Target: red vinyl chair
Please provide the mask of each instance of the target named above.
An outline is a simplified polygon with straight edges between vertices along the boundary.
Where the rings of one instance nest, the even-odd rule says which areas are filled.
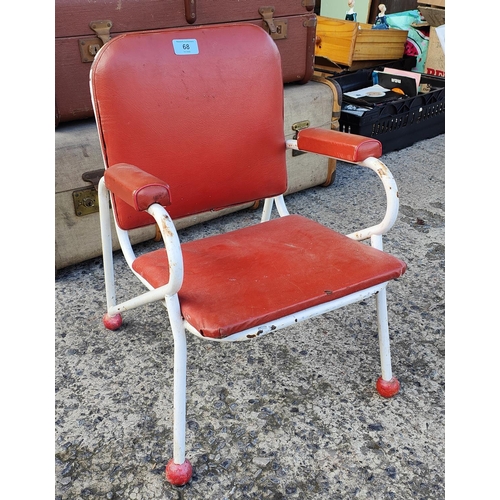
[[[110,211],[100,210],[107,307],[103,325],[113,331],[121,326],[123,313],[157,300],[166,305],[174,342],[174,378],[173,457],[166,466],[166,479],[176,486],[188,483],[193,470],[185,455],[186,371],[186,331],[208,341],[237,341],[254,339],[309,318],[376,295],[382,373],[376,385],[381,396],[390,397],[399,391],[399,382],[392,376],[387,316],[386,287],[389,281],[399,277],[407,270],[404,262],[382,250],[382,235],[392,227],[398,212],[398,190],[390,171],[379,159],[382,146],[377,140],[330,130],[309,128],[300,131],[295,140],[284,140],[283,89],[279,52],[272,38],[261,28],[250,24],[230,24],[125,34],[112,39],[98,52],[91,70],[90,85],[105,167],[99,186],[99,206],[107,207],[111,201],[120,246],[132,272],[148,290],[117,304],[115,291]],[[375,170],[383,183],[387,198],[387,213],[379,224],[344,235],[302,216],[289,214],[282,194],[287,190],[286,148],[321,154]],[[261,223],[181,244],[173,221],[179,218],[264,199]],[[128,237],[129,230],[153,224],[157,224],[166,247],[136,256]],[[359,241],[369,239],[372,245]]]

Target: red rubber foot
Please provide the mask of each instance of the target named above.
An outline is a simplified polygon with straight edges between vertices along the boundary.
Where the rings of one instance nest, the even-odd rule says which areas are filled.
[[[186,459],[183,464],[175,464],[172,458],[167,464],[165,473],[166,479],[169,482],[174,486],[182,486],[188,483],[192,476],[192,466],[190,462]]]
[[[103,318],[103,322],[105,327],[110,330],[117,330],[122,324],[122,315],[118,314],[114,316],[110,316],[106,313]]]
[[[387,381],[380,377],[377,381],[376,387],[380,395],[386,398],[390,398],[399,392],[400,387],[400,383],[397,379],[393,377]]]

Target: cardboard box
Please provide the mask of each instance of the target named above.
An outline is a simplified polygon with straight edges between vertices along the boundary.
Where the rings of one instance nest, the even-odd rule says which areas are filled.
[[[384,30],[373,30],[371,24],[361,23],[326,17],[318,16],[316,32],[316,45],[315,56],[324,58],[334,63],[351,67],[355,61],[376,61],[393,60],[402,58],[408,34],[407,30],[390,29]]]
[[[430,75],[444,77],[445,75],[445,54],[436,31],[436,27],[431,26],[429,39],[428,50],[424,70],[425,73]]]
[[[419,0],[418,5],[418,9],[425,20],[430,26],[430,30],[428,48],[424,70],[426,74],[443,77],[445,76],[445,51],[442,45],[436,29],[437,28],[442,31],[442,35],[444,40],[445,12],[445,0]]]

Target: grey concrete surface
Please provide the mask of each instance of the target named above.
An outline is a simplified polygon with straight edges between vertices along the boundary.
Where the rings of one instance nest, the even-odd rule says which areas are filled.
[[[445,499],[445,372],[444,277],[445,251],[445,145],[444,134],[382,157],[398,182],[401,212],[393,229],[385,239],[385,249],[408,262],[408,273],[388,286],[388,298],[393,370],[401,383],[401,392],[389,401],[376,393],[375,382],[380,373],[374,298],[251,342],[216,344],[188,336],[187,455],[194,467],[193,480],[181,489],[164,482],[164,467],[172,452],[172,343],[166,311],[160,303],[124,314],[124,326],[116,332],[105,331],[101,321],[106,306],[101,258],[58,271],[56,278],[55,499],[315,499]],[[380,220],[383,214],[384,199],[381,184],[373,172],[339,162],[333,186],[313,188],[287,196],[289,210],[307,215],[345,233]],[[185,240],[258,219],[259,213],[248,210],[180,231]],[[143,291],[141,284],[131,279],[123,259],[117,255],[117,278],[120,298]],[[137,246],[140,251],[159,245],[151,241]]]

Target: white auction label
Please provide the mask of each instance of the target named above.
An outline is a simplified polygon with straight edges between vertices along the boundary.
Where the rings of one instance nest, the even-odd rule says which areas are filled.
[[[174,49],[174,53],[177,55],[195,55],[199,53],[198,44],[196,39],[174,39],[172,41]]]

